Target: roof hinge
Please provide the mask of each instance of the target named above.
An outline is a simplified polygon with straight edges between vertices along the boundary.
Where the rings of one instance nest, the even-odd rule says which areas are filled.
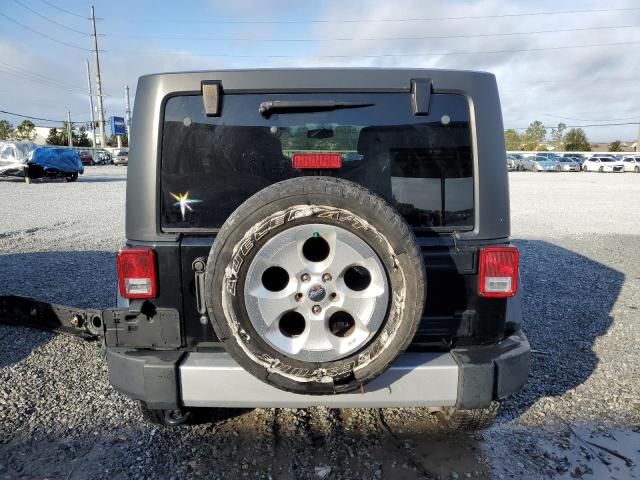
[[[220,81],[216,80],[205,80],[201,82],[203,102],[206,116],[209,117],[220,115],[222,94],[222,85]]]
[[[429,111],[430,98],[432,89],[432,79],[412,79],[411,82],[412,106],[414,115],[421,116],[428,115]]]

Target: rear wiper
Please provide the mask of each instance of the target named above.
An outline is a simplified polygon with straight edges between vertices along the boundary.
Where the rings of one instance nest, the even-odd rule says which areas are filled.
[[[331,111],[341,109],[358,108],[369,107],[375,105],[372,103],[341,102],[331,100],[321,101],[267,101],[263,102],[259,105],[258,112],[262,115],[266,117],[270,116],[273,112],[290,113],[314,112],[323,111]]]

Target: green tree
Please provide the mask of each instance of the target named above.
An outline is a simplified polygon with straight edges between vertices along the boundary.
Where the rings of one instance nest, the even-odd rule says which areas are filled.
[[[63,143],[61,143],[60,134],[57,128],[54,127],[49,130],[49,134],[46,139],[46,144],[49,145],[63,145]]]
[[[612,152],[618,152],[622,151],[622,147],[621,142],[620,140],[615,140],[609,144],[609,151]]]
[[[112,147],[117,147],[117,136],[113,135],[111,135],[111,136],[107,141],[107,146]],[[124,147],[128,147],[128,139],[127,135],[123,135],[121,139],[123,148]]]
[[[58,128],[57,131],[58,136],[57,138],[58,142],[52,145],[64,146],[68,146],[69,145],[68,141],[69,123],[66,121],[64,121],[62,126],[59,130]],[[73,128],[73,124],[71,124],[72,129]]]
[[[81,147],[92,147],[92,141],[88,137],[86,127],[82,126],[79,130],[79,134],[75,134],[73,131],[73,145]]]
[[[546,130],[541,122],[536,120],[531,123],[524,132],[522,140],[523,140],[523,146],[525,150],[538,150],[541,143],[543,143],[546,136]]]
[[[557,127],[552,128],[551,133],[551,139],[552,143],[556,149],[560,151],[564,150],[565,146],[564,132],[566,129],[566,124],[562,123],[558,123]]]
[[[520,134],[516,130],[512,129],[508,129],[504,131],[505,138],[506,150],[512,151],[521,149],[522,139]]]
[[[15,136],[16,140],[33,141],[36,136],[35,125],[29,120],[25,120],[19,124],[15,132]]]
[[[5,120],[0,120],[0,140],[7,140],[11,138],[12,138],[14,132],[13,131],[13,126],[9,121]]]
[[[582,128],[571,128],[567,133],[564,140],[565,142],[565,151],[591,151],[591,147],[585,132]]]
[[[61,128],[53,128],[49,130],[49,134],[46,140],[47,145],[64,146],[68,146],[68,139],[69,125],[65,120]],[[75,130],[72,122],[71,126],[72,136],[72,145],[79,147],[92,147],[92,141],[88,137],[86,127],[82,125],[79,129]]]

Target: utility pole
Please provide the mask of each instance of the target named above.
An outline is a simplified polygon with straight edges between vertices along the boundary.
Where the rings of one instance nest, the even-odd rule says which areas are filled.
[[[96,148],[95,128],[94,111],[92,93],[92,89],[90,73],[90,67],[89,62],[86,58],[85,60],[87,75],[88,87],[88,91],[90,107],[90,111],[91,127],[93,147]]]
[[[103,101],[101,77],[99,59],[99,53],[97,39],[96,27],[95,10],[93,5],[91,8],[91,17],[93,30],[94,50],[96,66],[96,85],[98,105],[100,142],[102,148],[106,148],[105,135],[105,123]]]
[[[130,131],[131,115],[130,106],[129,89],[128,85],[125,85],[125,121],[126,129],[129,145],[130,147],[131,138]]]
[[[67,119],[68,137],[68,146],[71,147],[73,146],[72,141],[72,130],[71,121],[70,112],[68,109],[67,115]]]

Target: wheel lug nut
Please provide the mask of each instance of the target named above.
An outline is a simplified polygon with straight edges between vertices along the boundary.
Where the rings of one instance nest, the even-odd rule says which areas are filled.
[[[307,273],[305,273],[301,275],[301,278],[302,282],[309,282],[310,280],[310,275]]]
[[[294,297],[295,301],[299,302],[302,301],[303,297],[303,294],[301,293],[297,293]]]
[[[332,277],[330,273],[324,273],[322,277],[323,282],[328,282],[332,281]]]
[[[338,296],[337,295],[336,293],[331,293],[329,296],[330,301],[334,302],[337,301]]]
[[[320,305],[314,305],[312,308],[312,312],[317,315],[318,314],[322,311],[322,309]]]

